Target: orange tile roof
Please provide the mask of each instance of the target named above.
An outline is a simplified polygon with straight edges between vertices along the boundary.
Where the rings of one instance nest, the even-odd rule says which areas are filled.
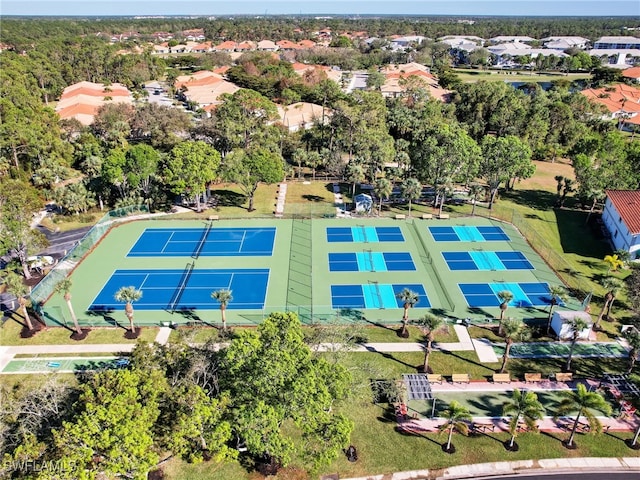
[[[636,66],[638,67],[634,67],[623,70],[622,73],[623,76],[629,78],[640,79],[640,66]]]
[[[302,48],[299,44],[292,42],[288,40],[282,40],[275,43],[282,49],[287,49],[298,50]]]
[[[310,40],[309,40],[306,39],[299,42],[299,46],[306,48],[312,48],[316,46],[316,43]]]
[[[236,45],[236,42],[232,41],[226,41],[214,47],[215,50],[231,50],[235,49]]]
[[[614,113],[622,111],[629,113],[633,113],[640,114],[640,88],[630,86],[623,84],[618,84],[613,87],[605,87],[598,89],[587,89],[580,92],[591,100],[604,106],[610,113]]]
[[[632,235],[640,234],[640,190],[607,190],[606,193],[608,197]]]

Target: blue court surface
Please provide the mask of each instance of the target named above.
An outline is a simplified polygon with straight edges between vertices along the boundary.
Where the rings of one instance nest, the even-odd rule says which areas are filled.
[[[123,310],[125,304],[115,301],[114,296],[117,290],[124,286],[132,286],[142,291],[142,298],[134,303],[134,310],[154,310],[213,309],[219,308],[218,302],[210,297],[214,290],[227,289],[232,290],[232,300],[228,305],[227,309],[263,309],[269,277],[269,269],[200,269],[188,270],[116,270],[89,307],[90,311]]]
[[[419,295],[418,307],[426,308],[430,308],[431,305],[423,285],[419,284],[382,284],[373,283],[361,285],[331,285],[332,308],[359,308],[374,309],[403,308],[403,303],[397,296],[404,288],[408,288]]]
[[[276,227],[262,228],[216,228],[206,227],[201,229],[193,228],[172,229],[168,228],[151,228],[144,231],[127,255],[128,257],[197,256],[272,256]]]
[[[492,271],[499,270],[530,270],[534,269],[533,265],[528,261],[526,257],[522,252],[510,251],[502,252],[480,251],[472,251],[468,252],[441,252],[450,270],[454,271],[461,270],[479,270],[484,271],[488,270]]]
[[[432,226],[428,227],[431,234],[436,242],[454,241],[471,242],[496,241],[510,241],[508,236],[501,227],[495,226]]]
[[[329,270],[332,272],[349,272],[360,271],[373,272],[396,271],[415,271],[416,268],[409,252],[366,252],[329,253]]]
[[[550,304],[549,286],[545,283],[462,283],[458,284],[469,306],[473,308],[480,307],[497,307],[502,303],[496,293],[505,290],[510,291],[513,295],[513,299],[508,305],[515,307],[546,306]]]
[[[404,237],[399,227],[383,227],[361,226],[355,226],[353,227],[327,227],[326,231],[327,235],[327,240],[329,243],[346,242],[370,243],[383,242],[404,242]]]

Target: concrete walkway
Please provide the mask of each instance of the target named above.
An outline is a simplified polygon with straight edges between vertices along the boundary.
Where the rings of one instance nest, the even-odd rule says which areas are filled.
[[[275,212],[275,217],[281,218],[284,214],[285,203],[287,190],[287,184],[283,182],[283,183],[279,184],[278,195]]]
[[[340,183],[334,183],[333,186],[334,199],[334,203],[336,208],[336,217],[341,218],[350,217],[349,213],[346,209],[342,195],[340,191]]]
[[[172,329],[173,328],[167,327],[161,327],[155,339],[155,342],[161,345],[166,345],[169,339]]]
[[[545,459],[535,460],[508,461],[456,466],[437,471],[423,470],[408,471],[362,477],[344,479],[340,480],[413,480],[426,479],[447,480],[489,477],[504,475],[527,475],[556,473],[560,474],[564,472],[575,473],[587,473],[617,471],[640,472],[640,457],[635,456],[616,458],[601,458],[597,457]],[[562,479],[561,474],[557,478]]]

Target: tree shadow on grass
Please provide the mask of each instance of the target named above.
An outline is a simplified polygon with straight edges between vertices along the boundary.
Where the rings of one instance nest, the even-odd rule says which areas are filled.
[[[218,200],[217,206],[227,206],[240,207],[244,204],[247,199],[245,195],[235,192],[228,190],[212,190],[211,194],[216,196]]]
[[[513,190],[506,192],[501,192],[501,198],[510,200],[517,204],[529,207],[535,210],[544,211],[552,210],[556,202],[557,196],[555,193],[538,190]]]
[[[433,435],[426,435],[426,432],[413,431],[409,431],[403,430],[400,426],[396,428],[396,431],[399,435],[407,437],[420,437],[442,448],[447,443],[441,443],[432,438]]]
[[[496,372],[491,368],[481,363],[463,357],[459,355],[452,351],[446,350],[441,350],[441,353],[455,357],[463,361],[483,368],[486,369],[489,374],[492,375]]]
[[[323,202],[326,200],[322,197],[317,195],[310,194],[306,194],[301,196],[306,200],[314,202]]]
[[[566,253],[573,253],[584,257],[593,258],[602,258],[609,253],[610,249],[606,242],[596,238],[589,226],[585,224],[587,212],[573,210],[557,209],[555,213],[562,249]]]
[[[409,364],[403,361],[396,358],[392,355],[390,353],[378,351],[374,347],[368,346],[365,347],[368,352],[376,353],[384,357],[385,358],[396,362],[412,369],[417,369],[420,367],[415,365]]]

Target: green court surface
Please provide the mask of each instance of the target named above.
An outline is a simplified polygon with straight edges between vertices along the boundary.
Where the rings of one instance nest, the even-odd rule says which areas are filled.
[[[257,269],[268,270],[263,308],[234,309],[232,300],[226,313],[229,325],[258,325],[270,312],[295,311],[306,324],[337,319],[344,322],[365,321],[394,324],[402,319],[402,305],[393,298],[403,285],[421,286],[426,293],[412,310],[410,317],[416,318],[431,310],[454,320],[466,318],[473,322],[482,322],[499,316],[498,306],[475,308],[469,306],[458,284],[562,284],[558,278],[511,225],[482,218],[472,217],[447,220],[339,219],[288,219],[222,220],[213,222],[209,230],[237,228],[276,229],[272,255],[244,256],[240,254],[204,256],[126,256],[147,229],[201,229],[206,234],[210,222],[189,220],[158,220],[140,220],[115,225],[72,271],[72,302],[80,324],[89,326],[128,325],[122,304],[91,312],[90,307],[116,271],[200,271]],[[441,252],[522,252],[534,268],[530,270],[451,270]],[[211,304],[192,309],[142,308],[135,310],[135,323],[142,326],[220,324],[219,305],[211,299]],[[354,253],[357,258],[380,258],[381,252],[388,258],[406,253],[410,254],[415,270],[378,269],[376,262],[354,271],[330,271],[329,254]],[[500,227],[510,240],[460,241],[436,241],[429,230],[430,226],[473,227]],[[50,325],[71,325],[70,315],[61,294],[53,294],[41,304],[42,317]],[[520,318],[543,318],[547,306],[525,307],[511,306],[507,315]],[[191,295],[189,282],[179,282],[187,288],[174,294],[183,300]],[[345,228],[353,233],[328,236],[328,230],[343,232]],[[350,298],[352,289],[361,292]],[[337,298],[334,294],[338,289],[343,297]],[[349,307],[351,300],[357,306]]]
[[[510,351],[511,358],[539,358],[546,357],[565,358],[569,355],[570,344],[553,342],[537,343],[521,343],[513,344]],[[573,355],[576,357],[628,357],[628,351],[621,344],[609,342],[607,343],[577,343],[574,348]],[[494,350],[498,356],[503,356],[504,350],[503,346],[494,346]]]
[[[435,412],[435,416],[439,416],[448,406],[453,400],[457,401],[468,409],[473,417],[497,417],[502,416],[502,409],[504,404],[511,399],[511,391],[466,391],[457,393],[439,393],[434,394],[436,401]],[[543,391],[536,391],[539,400],[542,404],[546,411],[546,415],[553,415],[557,403],[561,398],[561,390],[547,390]],[[416,413],[420,416],[430,418],[433,406],[431,401],[423,400],[412,400],[407,403],[408,409],[411,414]]]
[[[107,369],[121,368],[128,365],[128,359],[121,357],[54,357],[50,358],[42,357],[35,357],[31,358],[17,359],[10,360],[0,374],[48,373],[71,373]]]

